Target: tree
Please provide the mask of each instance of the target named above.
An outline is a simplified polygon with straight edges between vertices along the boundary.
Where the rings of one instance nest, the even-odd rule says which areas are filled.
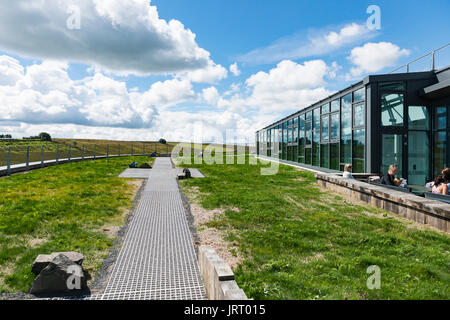
[[[41,133],[40,133],[38,137],[39,137],[41,141],[52,141],[50,134],[46,133],[47,132],[43,132]]]
[[[161,138],[159,141],[159,143],[163,144],[167,144],[167,141],[165,139]]]

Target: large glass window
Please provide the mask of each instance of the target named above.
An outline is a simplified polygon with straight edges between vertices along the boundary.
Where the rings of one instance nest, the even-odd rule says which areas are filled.
[[[299,127],[295,126],[293,128],[293,142],[298,144],[298,128]]]
[[[304,115],[301,115],[299,119],[299,162],[301,163],[305,163],[304,153],[305,141],[305,124]]]
[[[288,141],[286,142],[291,143],[292,141],[293,131],[292,127],[289,127],[288,130]]]
[[[364,101],[365,99],[365,88],[362,88],[354,92],[353,95],[353,102],[357,102]]]
[[[340,150],[341,172],[345,164],[350,164],[352,161],[352,152],[351,148],[352,138],[352,95],[351,94],[344,96],[341,100],[341,146]]]
[[[447,142],[448,138],[447,127],[447,107],[437,107],[434,111],[433,129],[436,130],[433,134],[434,135],[433,150],[433,176],[436,177],[441,173],[442,169],[448,167],[447,156],[447,149],[448,145]]]
[[[336,114],[331,114],[331,138],[332,140],[339,139],[339,113],[334,113]]]
[[[283,160],[287,160],[287,145],[288,135],[287,124],[285,121],[283,124],[283,136],[282,153],[282,158]]]
[[[354,130],[353,137],[353,172],[357,173],[361,173],[365,172],[365,129],[356,129],[358,130]]]
[[[277,131],[275,126],[271,131],[272,131],[272,141],[271,145],[272,151],[271,150],[272,156],[272,157],[276,156],[277,142]]]
[[[259,150],[260,145],[259,143],[260,139],[259,136],[259,132],[257,132],[256,135],[256,147],[257,155],[261,154],[260,153],[260,148]]]
[[[320,166],[323,168],[329,168],[329,144],[322,144],[320,149],[321,154],[320,159]]]
[[[262,153],[265,157],[267,155],[266,150],[267,152],[266,137],[266,133],[264,129],[262,132]]]
[[[442,169],[447,167],[446,155],[447,145],[447,132],[445,131],[434,132],[434,143],[433,147],[434,163],[433,161],[434,167],[434,177],[438,176],[441,173]]]
[[[427,107],[421,106],[409,106],[408,111],[408,126],[409,130],[429,130],[430,126],[430,120],[428,111]]]
[[[305,164],[310,165],[312,164],[312,155],[311,150],[313,149],[309,148],[305,148]]]
[[[279,141],[278,148],[278,158],[282,158],[282,152],[283,148],[282,139],[283,138],[282,135],[282,126],[280,125],[278,125],[278,143]]]
[[[387,173],[390,165],[398,165],[397,177],[403,177],[402,161],[403,159],[403,134],[382,134],[382,165],[380,169],[382,174]]]
[[[292,161],[293,153],[293,147],[291,146],[289,146],[287,147],[288,151],[288,155],[287,159],[288,161]]]
[[[331,112],[339,111],[340,109],[340,99],[337,99],[331,102]]]
[[[315,131],[313,134],[313,151],[312,149],[313,155],[313,166],[320,166],[320,131]]]
[[[306,113],[306,120],[311,120],[312,118],[312,111],[310,111]]]
[[[408,184],[413,185],[423,185],[430,179],[429,174],[429,162],[430,150],[429,133],[425,131],[409,131],[408,136]]]
[[[314,127],[313,125],[313,130],[320,130],[320,108],[318,108],[314,110],[313,119]]]
[[[354,106],[354,127],[360,127],[365,125],[365,105],[366,104],[362,103]]]
[[[307,146],[312,144],[312,142],[311,121],[307,121],[306,124],[306,133],[305,142]]]
[[[386,93],[381,95],[381,110],[382,126],[402,126],[403,124],[404,99],[404,94],[398,93]]]
[[[424,185],[430,177],[430,137],[429,133],[430,125],[430,118],[428,108],[424,106],[409,106],[408,109],[408,159],[408,183],[412,185]]]
[[[330,112],[330,107],[328,103],[324,105],[321,107],[321,109],[322,115]]]
[[[330,169],[337,170],[339,170],[339,143],[334,143],[330,144]]]
[[[433,125],[436,130],[442,129],[446,129],[447,125],[447,108],[445,107],[437,107],[435,112],[434,123]]]
[[[322,116],[321,123],[321,140],[324,141],[328,141],[329,139],[329,117],[327,114],[326,116]]]

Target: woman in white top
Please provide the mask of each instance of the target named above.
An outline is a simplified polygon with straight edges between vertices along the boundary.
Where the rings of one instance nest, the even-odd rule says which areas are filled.
[[[351,173],[352,171],[352,165],[350,164],[346,164],[344,168],[343,177],[343,178],[354,179],[354,178]]]
[[[446,195],[448,195],[448,191],[449,189],[447,184],[450,182],[450,173],[449,171],[445,171],[445,172],[437,177],[434,182],[432,189],[432,193]]]

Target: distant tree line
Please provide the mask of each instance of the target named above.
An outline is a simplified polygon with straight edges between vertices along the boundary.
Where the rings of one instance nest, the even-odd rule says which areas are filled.
[[[50,134],[46,133],[47,132],[42,132],[37,136],[23,137],[23,139],[32,140],[50,141],[52,141]]]
[[[12,139],[12,136],[9,134],[0,134],[0,139]]]

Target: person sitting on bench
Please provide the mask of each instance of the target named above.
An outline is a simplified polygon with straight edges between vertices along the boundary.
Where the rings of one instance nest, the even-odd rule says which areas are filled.
[[[380,183],[383,184],[393,186],[400,186],[401,182],[399,179],[395,179],[395,176],[397,172],[397,166],[395,165],[390,165],[387,173],[381,178]]]
[[[434,183],[432,189],[432,193],[437,194],[448,195],[448,185],[447,185],[450,181],[450,171],[446,170],[448,171],[445,171],[434,180]]]
[[[343,177],[343,178],[354,179],[354,178],[351,173],[352,171],[352,165],[350,164],[346,164],[344,168]]]
[[[434,185],[434,181],[426,183],[426,185],[425,186],[430,189],[432,189]],[[443,176],[445,173],[446,172],[450,172],[450,168],[447,167],[443,169],[441,173],[442,173]],[[447,184],[450,189],[450,183]]]

